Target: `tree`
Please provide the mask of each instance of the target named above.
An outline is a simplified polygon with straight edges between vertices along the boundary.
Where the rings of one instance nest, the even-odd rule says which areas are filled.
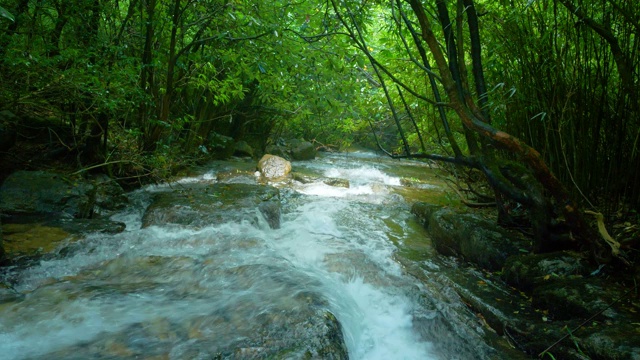
[[[427,96],[424,89],[406,82],[392,62],[383,63],[372,52],[368,44],[361,16],[355,16],[366,4],[351,2],[338,2],[334,0],[331,7],[354,43],[368,58],[374,71],[382,84],[389,79],[416,98],[435,106],[444,106],[453,111],[463,126],[467,152],[463,153],[452,135],[445,116],[441,117],[449,139],[453,157],[446,157],[438,154],[410,153],[403,135],[405,155],[395,157],[418,157],[448,162],[480,170],[494,191],[499,205],[504,205],[506,199],[526,207],[535,235],[535,248],[539,251],[547,251],[564,247],[556,235],[557,223],[563,218],[571,232],[563,234],[562,239],[591,248],[597,258],[606,257],[605,249],[585,220],[578,206],[562,182],[556,177],[536,150],[518,138],[491,125],[487,107],[489,95],[486,90],[481,50],[482,46],[475,3],[470,0],[450,2],[442,0],[435,0],[431,8],[436,15],[429,15],[425,3],[415,0],[391,2],[387,13],[399,20],[394,31],[403,42],[407,42],[404,34],[409,33],[413,43],[411,49],[407,44],[403,56],[413,59],[413,64],[423,72],[423,76],[438,80],[438,86],[432,86],[435,95]],[[397,118],[394,102],[388,90],[385,90],[393,116]],[[473,67],[472,78],[468,78],[466,54],[471,57]],[[442,89],[446,95],[446,103],[435,99],[438,89]],[[457,11],[453,21],[449,16],[452,6]],[[431,59],[436,63],[435,70],[428,65]],[[429,48],[428,56],[424,49]]]

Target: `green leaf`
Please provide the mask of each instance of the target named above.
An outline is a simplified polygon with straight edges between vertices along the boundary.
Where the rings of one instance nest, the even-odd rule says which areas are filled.
[[[0,6],[0,17],[3,17],[8,19],[13,22],[15,21],[15,19],[13,15],[5,9],[4,8]]]

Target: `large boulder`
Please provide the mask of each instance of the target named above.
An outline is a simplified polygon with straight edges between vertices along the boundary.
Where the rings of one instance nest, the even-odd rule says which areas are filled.
[[[531,246],[493,223],[473,214],[461,214],[447,208],[438,209],[428,205],[416,205],[412,207],[412,212],[420,217],[428,231],[435,247],[442,254],[452,256],[458,256],[487,270],[498,271],[502,269],[508,257],[519,253],[521,249]]]
[[[291,158],[294,160],[311,160],[315,159],[316,154],[316,150],[314,146],[309,142],[301,140],[292,140],[289,145],[290,149]]]
[[[10,175],[4,182],[0,188],[0,211],[8,215],[49,215],[79,218],[88,218],[92,215],[95,202],[96,188],[92,183],[82,179],[72,179],[55,173],[43,171],[17,171]]]
[[[265,151],[266,154],[270,154],[284,158],[288,158],[287,150],[286,147],[278,145],[279,144],[271,144],[266,146]]]
[[[269,154],[265,154],[261,159],[258,164],[258,169],[263,176],[269,179],[274,179],[281,178],[287,175],[291,172],[291,163],[287,160],[278,156],[273,155]]]
[[[239,142],[235,143],[234,150],[234,154],[232,154],[236,156],[247,157],[253,157],[254,155],[254,151],[252,147],[245,141],[237,141]]]
[[[104,174],[100,174],[95,176],[93,180],[96,186],[96,200],[95,204],[96,206],[95,211],[101,214],[108,215],[114,211],[123,209],[129,202],[124,190],[118,183]]]

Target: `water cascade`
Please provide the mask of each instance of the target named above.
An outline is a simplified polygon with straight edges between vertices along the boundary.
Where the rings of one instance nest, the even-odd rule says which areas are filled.
[[[232,208],[222,218],[188,227],[159,219],[146,220],[144,213],[158,194],[179,193],[184,186],[216,184],[216,173],[235,167],[233,162],[217,162],[194,176],[170,185],[150,186],[131,193],[131,206],[111,218],[126,223],[126,232],[115,234],[93,233],[61,247],[53,256],[44,257],[30,267],[5,270],[5,281],[13,284],[14,295],[0,303],[0,358],[8,359],[166,358],[170,359],[257,358],[336,358],[342,338],[350,359],[464,359],[495,358],[497,351],[482,340],[483,329],[449,288],[430,288],[407,274],[396,260],[397,243],[425,236],[408,211],[409,205],[395,189],[401,188],[400,176],[408,177],[430,171],[423,163],[397,163],[365,153],[361,155],[326,155],[320,160],[294,163],[294,169],[319,180],[303,183],[292,181],[273,184],[279,189],[282,211],[280,228],[272,229],[255,206]],[[322,179],[337,178],[349,181],[349,187],[329,186]],[[208,198],[214,206],[221,196],[212,193]],[[437,270],[439,259],[430,264]],[[256,182],[247,177],[239,182]]]

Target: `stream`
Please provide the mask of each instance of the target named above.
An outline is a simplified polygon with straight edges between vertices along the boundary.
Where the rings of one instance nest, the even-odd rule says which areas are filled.
[[[340,333],[350,359],[495,359],[508,358],[487,339],[493,335],[447,284],[443,269],[456,267],[451,260],[438,256],[429,245],[428,237],[409,211],[412,200],[444,199],[444,185],[426,163],[391,160],[371,153],[361,152],[345,154],[325,154],[313,161],[293,162],[293,170],[312,180],[305,183],[292,181],[270,184],[279,189],[281,209],[280,227],[273,230],[257,207],[229,207],[215,221],[203,212],[193,215],[201,220],[195,225],[179,225],[162,217],[151,218],[145,212],[158,196],[180,192],[186,187],[228,184],[230,191],[241,185],[256,185],[254,160],[217,161],[172,184],[148,186],[129,194],[131,205],[111,218],[126,223],[126,230],[118,234],[95,233],[67,243],[29,268],[7,270],[4,281],[11,282],[17,295],[11,300],[0,304],[0,359],[167,359],[338,358]],[[398,257],[408,243],[420,243],[421,255],[430,257],[419,265],[433,272],[433,281],[421,281],[408,274]],[[212,206],[225,203],[218,192],[207,197],[202,194],[196,200],[210,199]],[[349,188],[327,185],[326,178],[349,180]],[[234,172],[243,174],[221,180],[218,174]]]

